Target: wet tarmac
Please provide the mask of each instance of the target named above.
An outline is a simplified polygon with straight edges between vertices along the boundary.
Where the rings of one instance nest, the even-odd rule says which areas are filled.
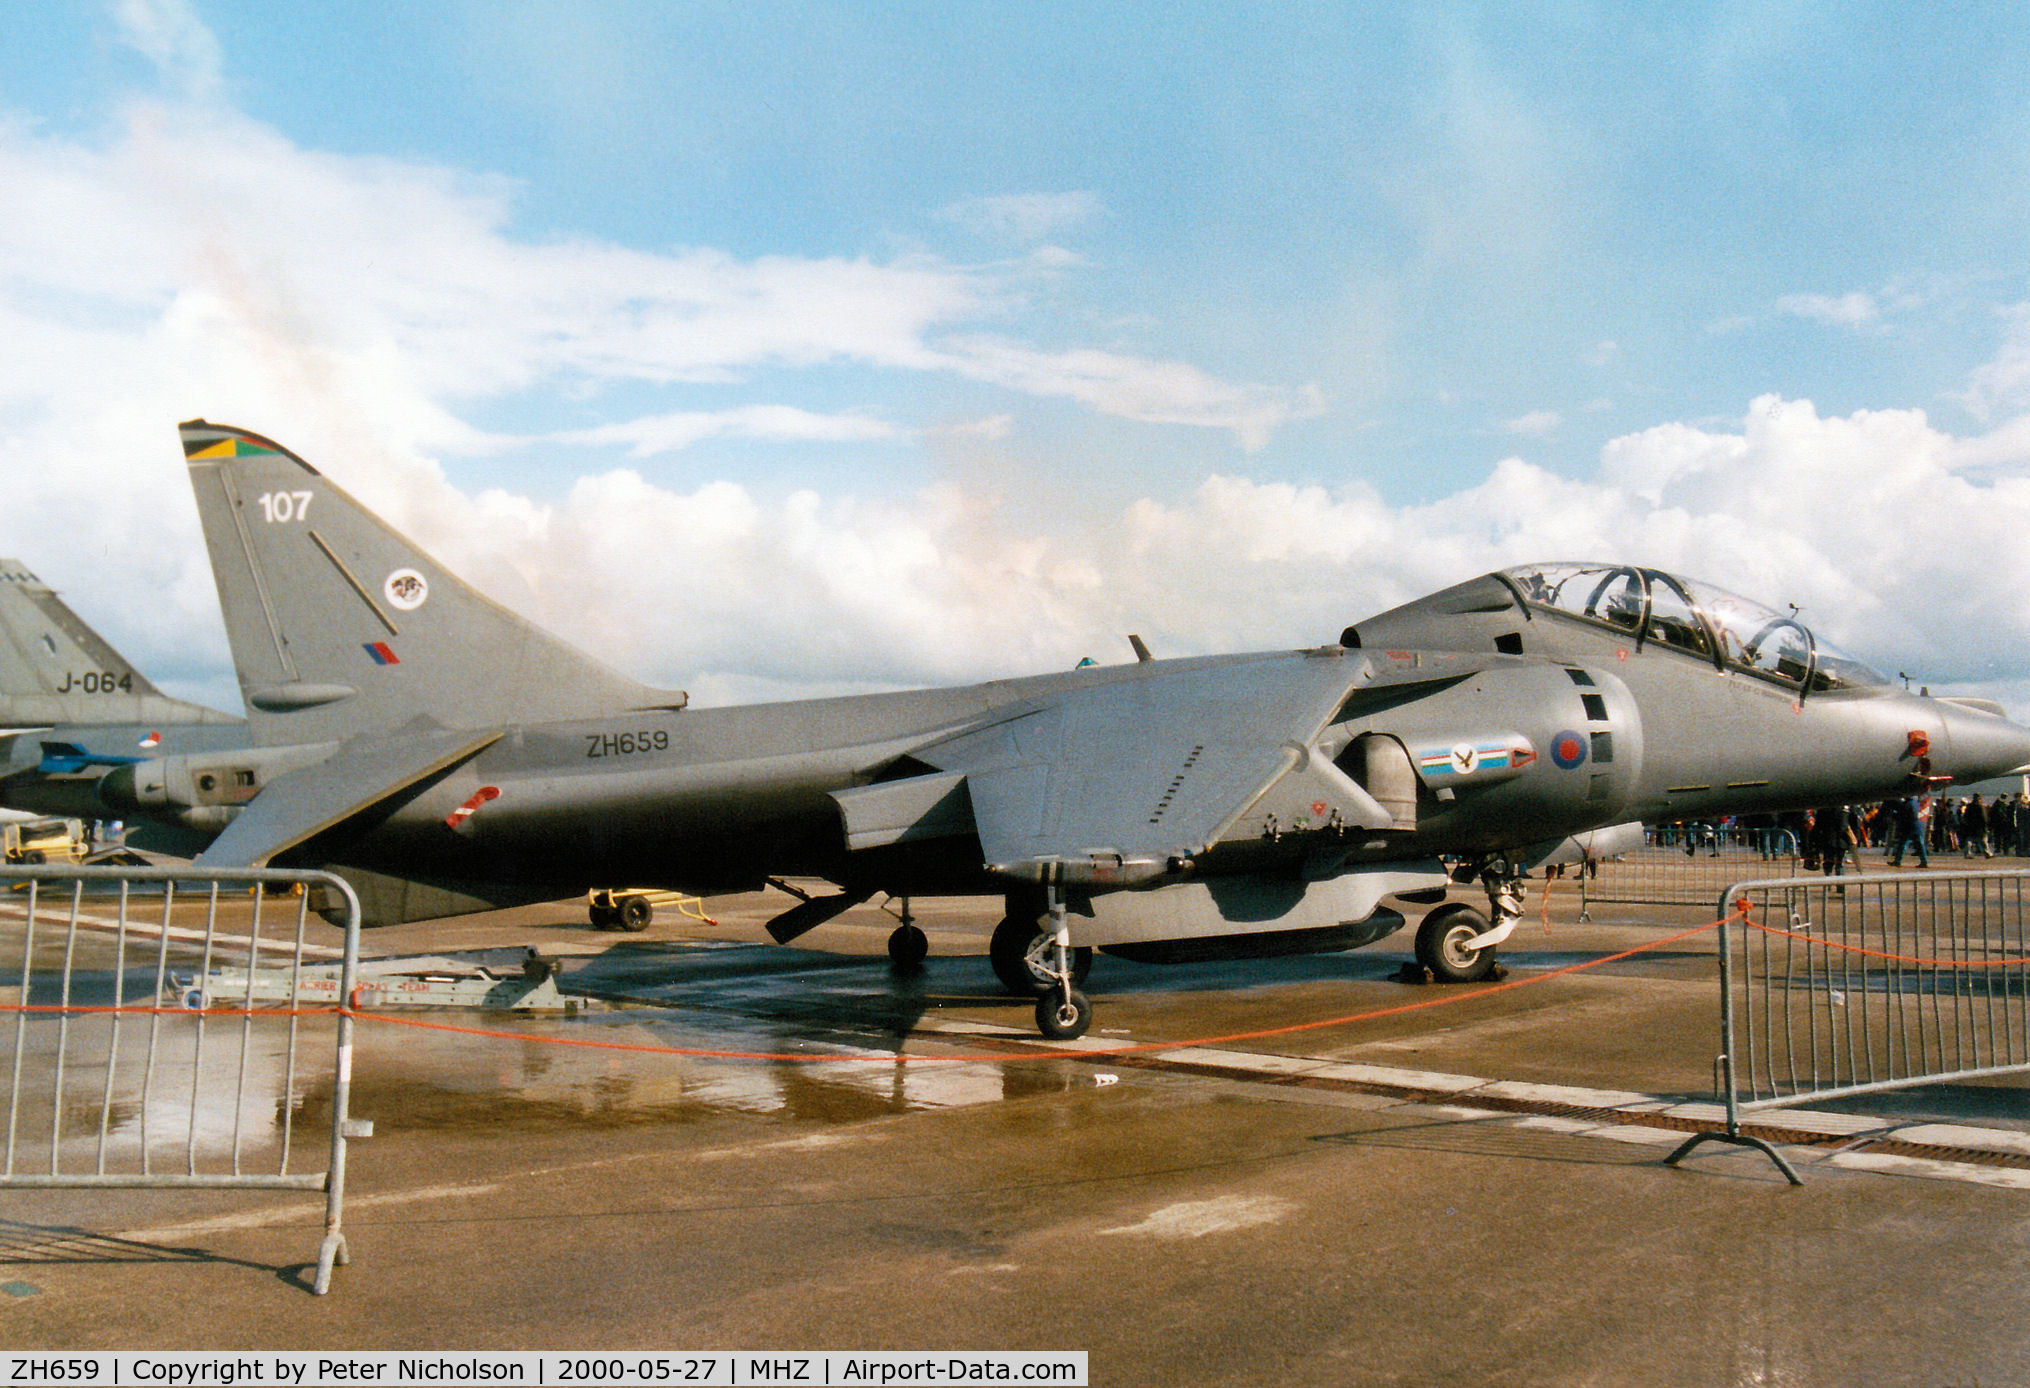
[[[980,901],[912,902],[934,952],[921,974],[894,977],[883,952],[894,918],[870,904],[782,949],[761,931],[781,897],[713,900],[711,927],[666,911],[640,936],[594,932],[576,902],[369,933],[368,948],[398,954],[534,945],[594,1007],[579,1016],[413,1014],[486,1035],[361,1020],[350,1107],[376,1134],[352,1145],[345,1222],[354,1259],[322,1299],[303,1290],[324,1214],[314,1193],[0,1190],[0,1338],[43,1348],[1024,1348],[1089,1350],[1093,1383],[2030,1383],[2030,1107],[2020,1078],[1943,1086],[1782,1115],[1782,1142],[1807,1183],[1792,1189],[1761,1154],[1707,1146],[1676,1170],[1662,1158],[1712,1111],[1717,1008],[1711,935],[1698,935],[1591,971],[1555,972],[1701,923],[1699,908],[1600,907],[1582,924],[1566,895],[1504,946],[1512,989],[1448,989],[1403,982],[1406,935],[1347,955],[1163,967],[1099,958],[1085,987],[1098,1007],[1093,1032],[1075,1047],[1039,1046],[1027,1003],[1004,995],[981,958],[996,912]],[[223,1019],[172,1018],[151,1077],[129,1032],[113,1067],[74,1062],[66,1111],[112,1097],[108,1142],[145,1137],[159,1162],[272,1161],[286,1138],[314,1170],[332,1091],[331,1020],[302,1019],[293,1058],[273,1023],[251,1031]],[[82,946],[80,984],[109,995],[114,962],[101,938]],[[18,1118],[25,1160],[56,1115],[27,1105]],[[20,927],[0,918],[0,974],[19,963]],[[152,981],[129,960],[119,987],[131,999]],[[101,1022],[78,1022],[68,1044],[85,1055]],[[99,1138],[67,1137],[66,1164]]]

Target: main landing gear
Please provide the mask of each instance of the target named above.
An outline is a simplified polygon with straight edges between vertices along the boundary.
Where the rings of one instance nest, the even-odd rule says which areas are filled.
[[[990,943],[990,962],[998,978],[1011,992],[1036,997],[1036,1023],[1043,1037],[1054,1040],[1073,1040],[1087,1033],[1092,1019],[1092,1004],[1075,985],[1085,978],[1091,966],[1091,949],[1071,947],[1061,887],[1051,886],[1047,889],[1047,910],[1043,922],[1011,896],[1008,913],[996,928]]]
[[[1505,860],[1495,859],[1484,865],[1478,873],[1490,907],[1486,913],[1464,903],[1445,903],[1427,914],[1416,935],[1416,960],[1439,983],[1479,982],[1491,976],[1496,964],[1496,947],[1511,934],[1522,915],[1523,879]]]
[[[1058,986],[1055,933],[1036,914],[1011,898],[1007,913],[994,930],[990,941],[989,960],[995,974],[1007,990],[1021,996],[1037,996]],[[1070,950],[1072,982],[1082,983],[1091,969],[1092,949],[1080,947]]]

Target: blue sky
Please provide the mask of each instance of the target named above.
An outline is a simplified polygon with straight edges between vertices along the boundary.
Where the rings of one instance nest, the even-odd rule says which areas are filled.
[[[2030,20],[2012,6],[1322,6],[451,4],[423,7],[108,0],[10,12],[0,82],[0,474],[26,502],[0,516],[0,544],[46,576],[137,660],[222,704],[233,695],[170,426],[200,412],[277,436],[510,601],[638,673],[716,700],[977,678],[1121,653],[1132,629],[1168,653],[1317,641],[1380,606],[1502,563],[1580,555],[1663,563],[1806,613],[1878,664],[2012,700],[2030,689],[2030,311]]]

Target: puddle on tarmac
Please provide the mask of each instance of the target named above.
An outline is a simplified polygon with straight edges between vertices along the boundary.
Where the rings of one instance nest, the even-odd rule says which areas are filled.
[[[399,1016],[493,1035],[429,1030],[368,1016],[357,1023],[350,1112],[387,1132],[403,1129],[575,1128],[697,1121],[723,1111],[775,1116],[799,1123],[843,1124],[903,1112],[980,1104],[1067,1090],[1091,1081],[1074,1061],[903,1062],[893,1053],[930,998],[868,990],[860,979],[835,995],[777,976],[712,991],[710,1009],[630,1008],[562,1018],[445,1009],[405,1011]],[[13,1171],[50,1170],[52,1139],[61,1170],[109,1172],[140,1171],[145,1147],[152,1171],[223,1170],[266,1171],[320,1169],[330,1117],[337,1024],[329,1015],[297,1018],[292,1055],[289,1019],[180,1011],[156,1015],[17,1016],[0,1024],[0,1099]],[[153,994],[153,973],[129,970],[116,989],[112,970],[84,970],[73,979],[73,1004],[147,1001]],[[839,1059],[755,1059],[669,1054],[668,1050],[696,1050]],[[593,1042],[645,1050],[599,1049],[555,1041]],[[56,1002],[35,982],[30,1000]]]

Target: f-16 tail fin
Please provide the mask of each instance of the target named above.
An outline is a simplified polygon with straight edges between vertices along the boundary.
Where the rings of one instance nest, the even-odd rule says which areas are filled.
[[[18,560],[0,558],[0,731],[63,725],[156,725],[227,724],[239,721],[225,714],[164,695]]]
[[[396,728],[420,719],[447,728],[493,728],[518,723],[598,717],[625,710],[681,707],[686,696],[631,681],[480,595],[289,450],[252,432],[199,419],[179,426],[239,678],[258,742],[266,744],[324,740]]]

